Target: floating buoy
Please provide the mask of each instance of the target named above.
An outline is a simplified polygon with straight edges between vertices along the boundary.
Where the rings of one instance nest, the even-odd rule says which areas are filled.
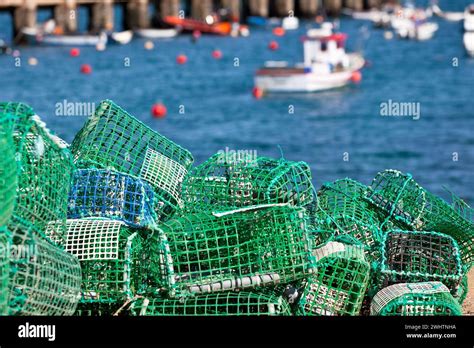
[[[96,50],[99,51],[104,51],[106,49],[106,45],[103,43],[98,43],[96,46]]]
[[[88,64],[83,64],[80,69],[81,73],[86,74],[91,74],[92,72],[92,67]]]
[[[279,36],[280,37],[285,35],[285,30],[281,27],[277,27],[273,29],[273,33],[275,36]]]
[[[360,71],[354,71],[351,76],[351,81],[354,83],[359,83],[362,79],[362,75]]]
[[[393,36],[393,32],[389,31],[385,31],[384,33],[384,37],[386,40],[390,40],[393,39],[394,35]]]
[[[80,54],[80,49],[78,48],[71,48],[70,52],[70,56],[74,57],[78,57]]]
[[[192,34],[192,39],[195,43],[199,38],[200,40],[201,35],[201,32],[198,30],[194,30]]]
[[[19,50],[13,50],[12,55],[12,56],[16,58],[19,57],[20,57],[21,54]]]
[[[186,55],[182,54],[181,54],[177,56],[176,61],[178,64],[182,65],[186,64],[188,59]]]
[[[154,103],[151,109],[151,113],[153,117],[158,118],[163,118],[165,117],[167,113],[167,109],[165,105],[161,103]]]
[[[252,93],[255,99],[260,99],[262,98],[264,93],[263,94],[263,90],[257,87],[254,87]]]
[[[152,50],[154,48],[154,44],[153,42],[148,40],[148,42],[147,40],[144,44],[144,48],[147,50]]]
[[[32,66],[36,66],[38,64],[38,60],[34,57],[30,57],[28,60],[28,64]]]
[[[217,60],[221,59],[223,56],[222,51],[221,51],[217,49],[215,49],[212,53],[212,57]]]
[[[316,16],[316,20],[315,18],[316,23],[320,24],[324,22],[324,17],[320,15]]]
[[[272,50],[276,50],[280,47],[279,46],[278,42],[274,41],[271,41],[269,44],[268,48]]]

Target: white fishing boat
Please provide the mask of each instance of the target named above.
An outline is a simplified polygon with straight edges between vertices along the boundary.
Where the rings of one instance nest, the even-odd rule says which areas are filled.
[[[258,70],[255,77],[255,87],[265,92],[313,92],[342,87],[350,83],[351,81],[358,82],[361,77],[359,70],[363,67],[365,62],[363,57],[358,53],[347,54],[344,47],[346,35],[342,33],[334,33],[326,26],[320,29],[312,29],[308,31],[307,35],[304,39],[304,62],[290,67],[287,62],[267,62],[264,67]]]
[[[474,32],[465,32],[463,38],[463,40],[464,46],[468,54],[472,57],[474,57]]]
[[[135,34],[139,37],[149,39],[168,39],[176,37],[179,33],[180,32],[179,30],[174,28],[166,29],[157,29],[152,28],[148,29],[141,29],[135,30]]]
[[[452,22],[462,21],[464,18],[464,13],[462,12],[447,12],[442,10],[438,5],[435,4],[430,7],[433,13],[433,14],[448,21],[454,21]]]
[[[299,27],[299,19],[296,17],[286,17],[282,19],[282,28],[286,30],[297,30]]]
[[[392,18],[391,24],[392,28],[400,38],[407,39],[413,39],[421,41],[427,40],[431,39],[439,28],[438,24],[433,22],[428,22],[424,19],[419,19],[415,17],[410,18]]]
[[[124,45],[130,43],[133,37],[133,31],[129,30],[125,31],[119,32],[112,32],[108,34],[108,39],[110,43],[112,43]]]
[[[473,31],[474,31],[474,4],[472,4],[466,8],[464,12],[464,29],[466,32]]]
[[[63,46],[88,46],[107,45],[107,36],[104,32],[96,35],[83,34],[72,35],[74,34],[68,35],[49,33],[44,32],[41,28],[35,27],[26,27],[21,30],[22,35],[27,39],[28,43],[36,45]]]

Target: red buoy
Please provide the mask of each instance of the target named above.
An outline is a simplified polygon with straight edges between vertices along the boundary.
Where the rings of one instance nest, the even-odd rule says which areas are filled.
[[[263,90],[257,87],[254,87],[252,93],[255,99],[261,99],[263,96],[264,95]]]
[[[273,34],[276,36],[280,37],[285,35],[285,30],[281,27],[277,27],[273,29]]]
[[[78,57],[80,54],[80,49],[78,48],[71,48],[70,52],[70,56],[74,57]]]
[[[212,57],[217,60],[221,59],[223,56],[222,51],[221,51],[217,49],[215,49],[212,53]]]
[[[278,42],[274,41],[271,41],[269,44],[268,48],[272,50],[276,50],[280,47],[279,46]]]
[[[80,69],[81,73],[86,74],[91,74],[92,72],[92,67],[88,64],[83,64]]]
[[[351,76],[351,80],[353,83],[357,83],[361,82],[362,78],[362,75],[360,71],[354,71]]]
[[[153,117],[158,118],[163,118],[165,117],[167,113],[167,109],[165,105],[161,103],[154,103],[151,109],[151,113]]]
[[[176,61],[178,64],[182,65],[186,64],[186,63],[188,59],[186,55],[182,54],[181,54],[177,56]]]
[[[194,30],[192,34],[192,36],[194,40],[198,40],[201,36],[201,32],[198,30]]]

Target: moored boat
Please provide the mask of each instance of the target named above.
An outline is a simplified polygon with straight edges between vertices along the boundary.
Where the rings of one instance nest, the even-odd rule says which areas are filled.
[[[27,39],[28,43],[36,45],[63,46],[92,46],[103,45],[107,44],[107,35],[104,33],[96,34],[98,35],[87,34],[84,35],[80,34],[75,35],[47,33],[39,28],[35,27],[26,27],[21,30],[22,35]]]
[[[168,39],[176,37],[179,33],[180,32],[179,30],[175,28],[161,29],[150,28],[148,29],[141,29],[135,30],[136,37],[137,36],[142,38],[151,39]]]
[[[118,44],[124,45],[130,43],[133,37],[133,31],[129,30],[125,31],[119,32],[112,32],[108,34],[108,41],[109,43]]]
[[[467,32],[474,31],[474,4],[472,4],[466,8],[464,12],[464,30]]]
[[[346,86],[352,81],[356,81],[360,80],[360,74],[359,70],[364,66],[365,60],[360,54],[356,53],[347,54],[344,47],[347,36],[342,33],[334,33],[326,27],[319,29],[312,29],[308,31],[307,35],[304,39],[304,62],[291,67],[285,62],[267,62],[264,67],[258,70],[255,77],[255,86],[264,92],[314,92]]]
[[[226,36],[231,34],[232,30],[232,22],[222,22],[218,21],[212,16],[208,16],[207,21],[203,21],[192,19],[186,19],[178,17],[172,16],[168,16],[164,18],[164,22],[169,25],[176,27],[182,28],[183,31],[198,31],[202,33],[220,35]]]
[[[463,43],[466,50],[468,54],[472,57],[474,57],[474,32],[465,32],[463,36]]]

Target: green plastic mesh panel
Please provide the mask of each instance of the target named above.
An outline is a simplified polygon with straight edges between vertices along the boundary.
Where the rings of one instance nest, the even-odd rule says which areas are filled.
[[[5,225],[12,215],[16,198],[17,178],[17,168],[15,158],[15,146],[13,138],[13,125],[10,116],[6,114],[0,114],[0,183],[0,226]]]
[[[459,209],[455,209],[443,200],[427,191],[415,182],[410,174],[404,174],[395,170],[387,170],[378,174],[373,181],[372,186],[373,193],[367,198],[374,204],[386,212],[388,217],[404,223],[408,227],[418,230],[435,231],[447,234],[454,238],[458,243],[460,248],[463,262],[470,265],[474,262],[474,224],[459,213]]]
[[[0,103],[0,113],[9,113],[13,120],[11,128],[13,140],[15,144],[16,162],[17,169],[9,173],[17,172],[16,200],[13,216],[30,221],[36,225],[38,231],[44,231],[49,221],[63,221],[63,226],[58,225],[57,232],[60,238],[64,233],[64,226],[67,210],[67,198],[70,186],[71,175],[73,168],[72,157],[64,142],[56,136],[52,135],[43,122],[34,114],[33,110],[24,104],[16,103]],[[2,125],[0,131],[5,132],[9,127]],[[9,189],[13,188],[12,180],[9,184]],[[4,214],[2,210],[2,220],[6,220]]]
[[[120,220],[131,226],[138,227],[153,226],[156,220],[156,216],[153,209],[154,197],[154,193],[150,185],[146,182],[140,179],[124,174],[109,170],[91,169],[82,169],[74,171],[71,190],[69,195],[68,214],[69,219],[92,217],[101,217]]]
[[[446,235],[435,232],[427,232],[405,231],[396,230],[388,232],[383,244],[381,268],[382,278],[385,286],[396,283],[411,283],[431,281],[439,281],[444,283],[454,294],[457,290],[462,277],[462,269],[459,250],[456,241],[452,238]]]
[[[80,298],[81,270],[77,258],[52,244],[39,236],[40,234],[33,225],[24,220],[15,219],[9,226],[11,236],[11,242],[6,250],[9,257],[9,296],[8,301],[9,315],[72,315]]]
[[[435,282],[409,283],[403,283],[392,285],[381,290],[374,297],[371,306],[371,315],[392,316],[453,316],[462,314],[462,309],[459,304],[450,293],[449,289],[443,283],[434,281]]]
[[[342,179],[334,182],[325,184],[318,192],[317,208],[315,214],[316,223],[320,228],[333,231],[333,237],[341,238],[342,236],[354,239],[362,243],[365,247],[366,254],[371,262],[380,259],[380,243],[382,238],[382,234],[380,230],[380,221],[378,216],[363,198],[366,195],[367,187],[351,179]]]
[[[269,295],[258,292],[242,292],[230,292],[206,294],[181,299],[151,298],[142,298],[132,304],[131,311],[132,315],[149,316],[175,316],[179,315],[194,316],[272,316],[282,315],[285,316],[291,315],[291,310],[288,304],[282,297]]]
[[[86,167],[93,166],[103,168],[112,168],[117,171],[145,179],[152,184],[158,199],[157,210],[160,218],[164,219],[172,215],[175,210],[179,207],[181,182],[185,174],[193,162],[193,157],[189,152],[153,130],[108,99],[100,103],[95,112],[76,136],[72,144],[72,150],[75,156],[75,160],[79,167]]]
[[[311,242],[305,225],[306,221],[304,209],[283,205],[259,206],[222,213],[197,213],[174,219],[160,225],[161,235],[167,237],[160,242],[167,245],[160,248],[163,252],[162,280],[165,280],[172,296],[176,291],[181,294],[214,292],[255,287],[273,283],[286,282],[301,278],[312,271]]]
[[[462,305],[464,302],[467,296],[469,291],[468,280],[468,274],[465,274],[458,288],[456,293],[454,295],[455,299]]]
[[[128,299],[132,298],[135,293],[142,290],[141,280],[143,271],[140,266],[140,257],[142,250],[142,240],[138,233],[132,231],[121,221],[105,219],[68,219],[67,224],[67,237],[65,245],[65,250],[74,255],[79,259],[83,274],[81,290],[82,295],[81,303],[98,303],[116,305],[120,306]]]
[[[10,244],[10,234],[6,227],[0,227],[0,316],[8,314],[7,300],[8,302],[8,292],[9,266],[9,261],[7,249]]]
[[[313,186],[311,180],[311,172],[309,166],[303,162],[293,162],[282,159],[275,159],[260,157],[250,160],[229,160],[225,155],[218,153],[199,166],[194,168],[185,179],[183,186],[183,197],[186,212],[196,211],[236,209],[247,206],[263,204],[282,203],[288,203],[299,206],[305,206],[313,201]]]
[[[364,295],[368,286],[370,267],[361,248],[356,247],[337,242],[328,242],[327,244],[313,251],[317,264],[317,269],[314,276],[308,278],[301,295],[298,305],[297,313],[300,315],[322,315],[326,316],[359,315]]]

